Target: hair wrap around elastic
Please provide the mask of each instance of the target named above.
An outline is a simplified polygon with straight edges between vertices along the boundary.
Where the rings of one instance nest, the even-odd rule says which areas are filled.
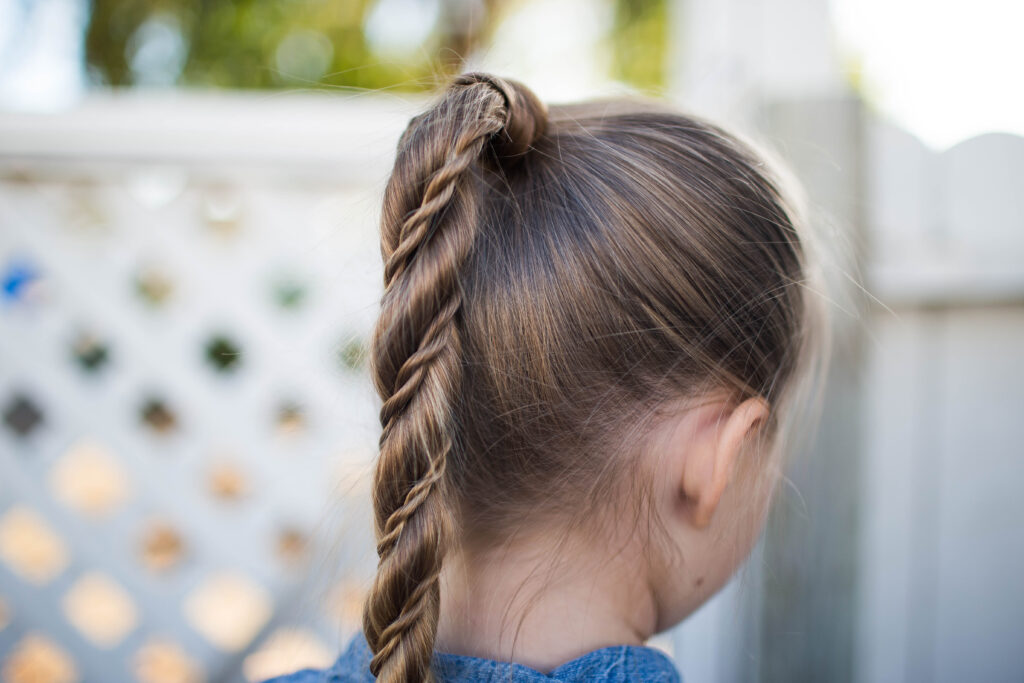
[[[485,73],[469,72],[455,78],[451,87],[464,87],[482,84],[492,88],[503,97],[507,113],[504,128],[492,138],[490,145],[502,161],[525,154],[546,130],[548,114],[546,105],[538,99],[534,93],[520,83],[511,79],[503,79]]]

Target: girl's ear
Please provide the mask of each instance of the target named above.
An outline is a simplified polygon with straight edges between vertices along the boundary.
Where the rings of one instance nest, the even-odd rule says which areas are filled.
[[[769,408],[766,401],[757,397],[746,400],[731,410],[725,410],[701,427],[686,454],[680,490],[692,512],[691,524],[700,530],[708,526],[730,481],[746,438],[755,429],[758,422],[767,418]]]

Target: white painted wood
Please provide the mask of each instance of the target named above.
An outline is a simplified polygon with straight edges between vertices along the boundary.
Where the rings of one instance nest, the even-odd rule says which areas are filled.
[[[934,606],[931,638],[933,681],[953,683],[969,680],[1010,683],[1024,679],[1024,512],[1024,389],[1024,307],[958,310],[945,315],[940,333],[941,359],[934,371],[938,393],[934,399],[934,442],[937,448],[929,463],[939,471],[935,494],[938,501],[934,521]]]
[[[865,195],[864,199],[865,227],[875,258],[903,262],[917,252],[929,249],[929,240],[934,240],[936,227],[940,222],[937,203],[933,200],[939,192],[939,170],[933,162],[934,153],[923,145],[916,137],[885,120],[870,118],[866,123],[864,133],[864,151],[871,164],[865,175]]]
[[[910,597],[913,584],[915,524],[922,490],[928,490],[928,477],[923,480],[915,468],[923,426],[914,409],[929,402],[929,386],[923,381],[931,370],[927,365],[934,355],[924,351],[931,342],[926,315],[910,310],[895,315],[879,314],[872,319],[873,338],[866,350],[866,386],[864,425],[864,464],[861,506],[861,551],[859,559],[859,608],[853,679],[861,683],[904,680],[911,632]]]
[[[950,248],[963,253],[968,257],[994,266],[1017,267],[1019,271],[1024,260],[1024,137],[998,133],[992,133],[966,140],[943,153],[941,158],[944,186],[941,200],[945,210],[942,228],[950,243]]]
[[[911,135],[884,120],[869,119],[865,132],[865,151],[868,161],[864,207],[871,255],[866,268],[872,294],[894,306],[937,306],[1024,302],[1024,191],[1024,138],[1003,134],[988,134],[969,140],[941,153],[927,148]]]
[[[66,171],[78,163],[87,164],[91,173],[110,164],[158,162],[164,164],[214,165],[220,171],[287,169],[287,173],[318,174],[360,184],[381,179],[389,168],[397,137],[411,116],[426,103],[423,97],[398,95],[209,93],[182,91],[129,91],[91,95],[70,109],[50,114],[0,112],[0,160],[9,164],[26,157],[36,164],[53,160]]]
[[[678,37],[670,47],[670,91],[690,108],[729,119],[745,120],[753,108],[765,101],[806,97],[835,97],[845,93],[845,89],[831,37],[828,2],[823,0],[674,0],[670,4],[671,34]]]
[[[68,541],[74,561],[56,581],[43,587],[28,587],[0,565],[0,592],[8,599],[14,621],[0,631],[0,660],[27,629],[41,630],[70,651],[84,680],[127,680],[137,649],[148,636],[172,638],[216,680],[239,681],[238,655],[213,650],[183,619],[182,600],[209,572],[227,569],[244,573],[274,596],[276,612],[267,629],[300,623],[314,629],[333,651],[358,621],[324,613],[330,585],[342,578],[364,577],[374,562],[367,494],[338,470],[365,469],[377,440],[376,400],[364,371],[341,370],[336,351],[348,338],[364,340],[373,326],[381,285],[377,227],[379,191],[404,121],[394,101],[360,102],[337,99],[287,103],[254,96],[152,98],[133,96],[88,99],[79,109],[51,116],[0,115],[0,267],[25,258],[42,274],[38,301],[3,301],[0,329],[0,400],[24,390],[45,409],[46,428],[27,440],[0,428],[0,514],[15,502],[30,505]],[[85,436],[108,445],[131,482],[131,498],[110,520],[92,521],[70,512],[47,489],[48,470],[70,445]],[[61,598],[73,579],[97,568],[125,587],[135,599],[141,622],[118,648],[101,651],[86,644],[61,615]],[[138,560],[139,541],[147,519],[165,518],[181,532],[187,550],[179,568],[160,577],[148,572]],[[73,363],[69,345],[82,328],[95,332],[111,346],[111,365],[97,376],[85,376]],[[292,575],[275,554],[276,535],[287,526],[309,534],[316,558],[309,573]],[[235,505],[212,499],[206,485],[210,465],[227,460],[242,468],[249,492]],[[229,377],[211,373],[202,354],[206,339],[221,332],[241,343],[243,369]],[[151,391],[168,400],[184,429],[161,439],[139,425],[139,404]],[[134,293],[133,278],[145,265],[156,265],[173,279],[174,292],[165,307],[153,311]],[[285,312],[273,301],[273,282],[284,276],[296,278],[309,288],[303,307]],[[274,422],[280,400],[299,401],[309,428],[295,435],[280,434]],[[225,208],[237,229],[232,236],[209,225]],[[330,548],[337,549],[330,562],[318,558]]]
[[[890,311],[877,306],[871,316],[867,372],[859,600],[855,681],[1018,681],[1024,679],[1024,525],[1024,497],[1024,433],[1020,417],[1024,408],[1024,207],[1020,186],[1024,176],[1024,139],[1001,134],[983,135],[940,153],[928,149],[886,122],[873,120],[867,129],[867,225],[871,240],[867,287]]]

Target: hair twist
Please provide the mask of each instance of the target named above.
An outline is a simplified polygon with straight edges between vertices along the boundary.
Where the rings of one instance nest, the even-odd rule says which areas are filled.
[[[453,447],[452,403],[462,380],[460,341],[456,315],[463,304],[458,276],[477,236],[477,198],[471,172],[490,148],[499,162],[524,154],[545,129],[546,109],[523,85],[482,73],[460,75],[435,106],[412,120],[400,140],[394,167],[384,195],[381,230],[385,291],[373,341],[371,363],[376,388],[383,401],[380,416],[382,431],[373,494],[379,568],[364,610],[364,632],[374,655],[370,668],[379,681],[431,681],[430,667],[440,607],[439,573],[456,524],[445,496],[447,459]]]

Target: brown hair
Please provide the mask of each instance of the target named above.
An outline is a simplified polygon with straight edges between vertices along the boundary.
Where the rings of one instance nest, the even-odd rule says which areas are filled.
[[[780,176],[750,144],[708,122],[649,102],[598,102],[546,108],[523,84],[478,73],[459,76],[434,106],[411,121],[401,139],[383,204],[382,231],[385,289],[372,347],[372,370],[382,402],[380,451],[373,496],[380,566],[364,612],[364,633],[374,654],[370,669],[381,681],[428,681],[440,606],[439,575],[446,552],[455,543],[498,543],[515,520],[571,517],[628,478],[621,436],[670,400],[723,388],[738,399],[761,395],[772,407],[768,428],[773,434],[786,399],[822,338],[823,324],[808,295],[811,266],[798,217]]]

